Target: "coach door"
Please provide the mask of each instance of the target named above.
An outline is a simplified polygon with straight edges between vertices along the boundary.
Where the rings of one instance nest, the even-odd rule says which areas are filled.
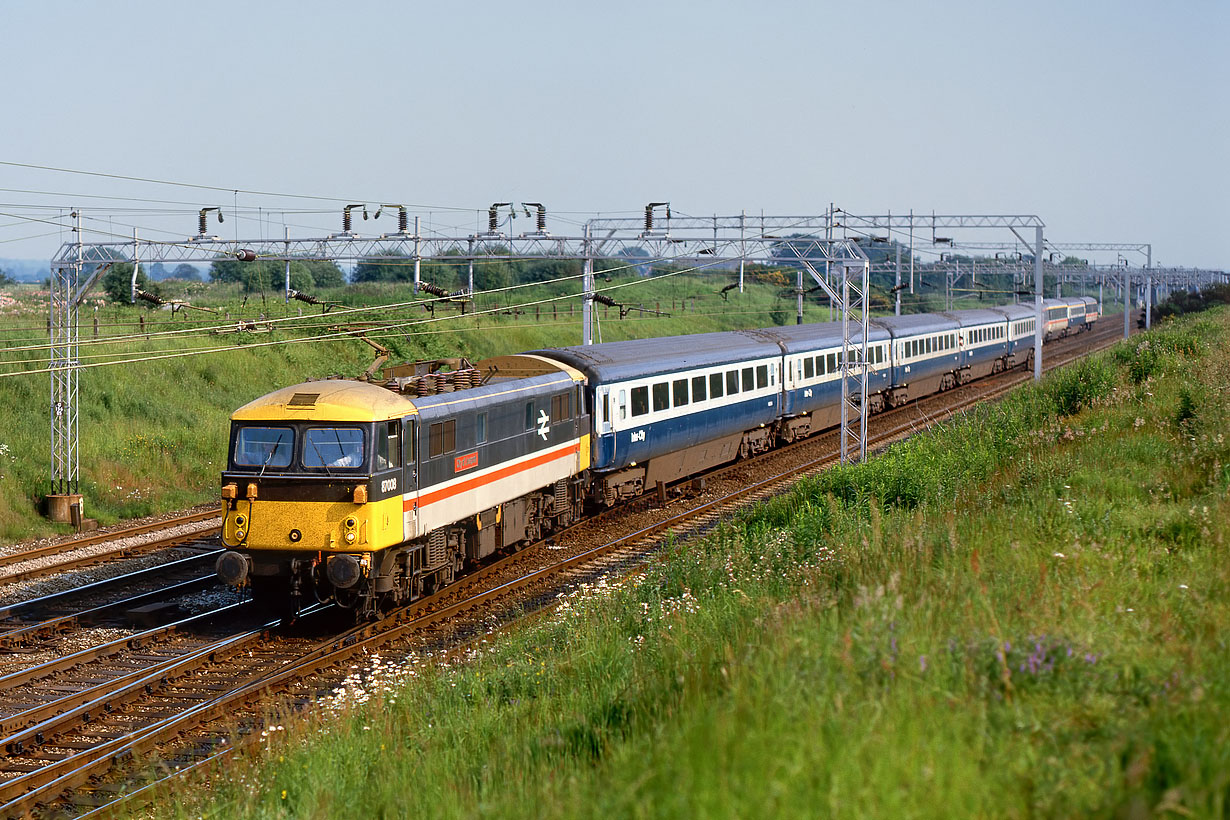
[[[402,440],[403,444],[402,496],[403,502],[403,536],[407,541],[419,535],[418,519],[418,425],[415,417],[408,417],[403,420]]]

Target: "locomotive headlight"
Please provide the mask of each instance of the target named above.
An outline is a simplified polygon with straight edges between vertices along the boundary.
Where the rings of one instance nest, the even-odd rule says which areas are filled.
[[[234,520],[237,527],[243,527],[247,521],[243,515],[237,515]]]
[[[241,529],[237,529],[235,533],[236,539],[242,541],[245,536],[245,531]]]
[[[352,543],[355,541],[356,535],[353,531],[350,531],[345,534],[345,539],[348,543]]]

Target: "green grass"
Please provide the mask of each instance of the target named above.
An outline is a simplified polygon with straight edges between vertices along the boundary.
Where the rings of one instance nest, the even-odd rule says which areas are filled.
[[[1229,363],[1219,354],[1230,337],[1230,312],[1167,328],[907,442],[870,464],[825,473],[701,542],[672,547],[641,576],[567,599],[553,614],[479,647],[467,663],[442,667],[427,658],[395,667],[373,662],[356,671],[344,694],[305,722],[274,733],[203,793],[180,793],[158,813],[181,817],[392,817],[427,813],[443,817],[681,817],[1224,816],[1230,806],[1230,656],[1225,645],[1230,608],[1225,520],[1230,520]],[[1145,350],[1161,350],[1156,365],[1139,383],[1131,366]]]

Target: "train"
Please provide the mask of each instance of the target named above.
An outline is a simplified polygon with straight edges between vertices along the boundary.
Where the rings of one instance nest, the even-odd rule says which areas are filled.
[[[832,322],[539,349],[470,363],[463,359],[405,365],[386,370],[384,382],[328,378],[280,388],[237,409],[232,415],[226,468],[221,477],[222,544],[215,571],[222,582],[293,612],[314,601],[337,603],[366,620],[440,589],[497,552],[519,549],[572,524],[586,514],[729,462],[767,451],[839,424],[844,344],[840,323]],[[876,412],[1032,361],[1037,315],[1032,305],[872,318],[863,362],[861,331],[855,330],[860,360],[851,366],[866,371],[868,412]],[[1087,330],[1100,314],[1095,298],[1045,299],[1045,340]]]

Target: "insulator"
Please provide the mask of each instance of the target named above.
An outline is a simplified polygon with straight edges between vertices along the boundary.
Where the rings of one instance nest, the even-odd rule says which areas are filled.
[[[420,290],[439,297],[448,297],[449,293],[447,290],[432,283],[425,281],[420,281],[419,286]]]
[[[644,230],[649,233],[653,228],[653,204],[646,206],[645,211]]]
[[[400,233],[406,233],[408,228],[408,216],[405,208],[400,208],[398,216],[398,228]]]
[[[248,262],[255,261],[256,257],[255,250],[244,248],[236,252],[236,257],[238,261]]]
[[[546,213],[544,207],[540,206],[537,213],[537,219],[536,221],[537,231],[541,233],[545,232],[546,222]]]
[[[496,208],[493,207],[489,209],[489,233],[496,233],[498,226],[498,216]]]
[[[611,297],[604,294],[599,293],[593,295],[593,301],[597,302],[597,303],[611,307],[616,307],[620,305]]]
[[[349,208],[343,210],[343,233],[347,233],[351,232],[351,214]]]
[[[206,211],[202,209],[199,214],[199,235],[204,236],[207,230],[207,220]]]

